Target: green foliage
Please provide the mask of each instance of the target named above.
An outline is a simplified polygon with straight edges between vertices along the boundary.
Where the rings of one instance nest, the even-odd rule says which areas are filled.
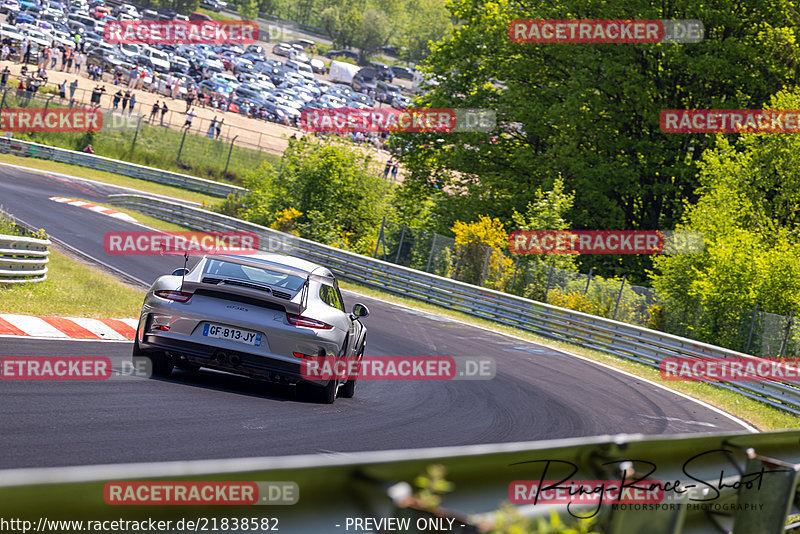
[[[437,464],[428,466],[426,473],[415,478],[414,484],[417,488],[415,496],[420,505],[426,509],[432,510],[439,506],[441,502],[441,495],[450,492],[453,488],[453,484],[445,479],[446,471],[444,466]]]
[[[245,186],[251,191],[244,199],[246,209],[241,213],[245,219],[268,226],[286,217],[285,209],[292,208],[302,214],[292,217],[292,227],[303,237],[356,250],[363,253],[378,230],[388,197],[388,187],[374,169],[369,158],[353,147],[342,144],[322,144],[311,138],[304,138],[291,144],[285,153],[281,166],[265,164],[245,179]]]
[[[569,0],[532,2],[453,0],[449,5],[454,19],[462,22],[451,38],[436,44],[425,69],[440,82],[422,101],[431,107],[488,108],[496,111],[500,126],[491,134],[406,134],[397,137],[406,147],[402,163],[412,171],[406,178],[424,184],[439,176],[446,181],[442,190],[430,190],[442,229],[456,220],[471,220],[487,212],[507,223],[515,210],[523,211],[538,187],[545,187],[555,176],[562,175],[566,190],[575,190],[575,203],[566,217],[575,229],[670,229],[681,218],[685,199],[696,201],[696,170],[693,164],[714,141],[713,136],[665,134],[659,128],[659,114],[663,109],[702,108],[717,109],[756,108],[784,86],[797,80],[800,51],[795,45],[797,7],[793,1],[695,2],[684,0],[662,4],[638,0],[591,2]],[[638,45],[596,44],[566,45],[512,43],[508,37],[509,21],[520,18],[531,19],[700,19],[706,27],[705,41],[695,44],[660,44]],[[651,257],[632,255],[579,257],[580,264],[611,275],[627,273],[633,282],[644,281]]]
[[[565,522],[552,510],[549,520],[545,518],[530,519],[521,515],[514,506],[509,503],[504,503],[495,515],[495,521],[488,533],[493,534],[597,534],[603,530],[597,529],[597,520],[580,519]]]
[[[655,262],[658,272],[653,273],[653,284],[666,299],[666,310],[670,315],[686,316],[684,323],[702,340],[725,344],[735,343],[741,318],[758,303],[763,311],[785,315],[800,308],[800,169],[800,140],[796,136],[777,134],[744,134],[734,146],[723,136],[718,137],[714,149],[706,152],[700,164],[700,200],[689,207],[679,228],[702,233],[706,245],[702,253],[658,257]],[[782,91],[773,98],[769,107],[776,109],[795,109],[800,106],[800,92]]]
[[[258,4],[256,0],[238,0],[238,13],[243,20],[255,20],[258,15]]]

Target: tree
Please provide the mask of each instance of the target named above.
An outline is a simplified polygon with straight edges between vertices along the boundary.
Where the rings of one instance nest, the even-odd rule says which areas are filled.
[[[666,312],[693,329],[702,339],[729,346],[741,340],[742,334],[738,328],[744,314],[749,316],[756,303],[764,311],[785,315],[800,307],[800,176],[800,138],[785,134],[743,134],[735,144],[719,135],[714,149],[706,152],[699,165],[700,195],[698,202],[687,209],[679,229],[700,233],[706,245],[702,253],[658,257],[655,262],[658,272],[652,274],[654,285],[667,301]],[[769,105],[773,109],[799,109],[800,91],[778,93]]]
[[[370,253],[384,212],[388,195],[387,187],[368,157],[354,147],[335,143],[322,144],[313,139],[305,138],[292,143],[285,152],[280,166],[265,164],[245,179],[245,185],[250,191],[244,200],[245,208],[241,215],[247,220],[267,226],[286,223],[287,214],[291,214],[292,228],[302,237],[355,250],[361,253]]]
[[[492,134],[406,134],[399,139],[405,144],[404,165],[413,172],[406,178],[424,184],[441,174],[447,195],[435,194],[443,233],[452,221],[489,214],[507,222],[514,210],[521,210],[532,198],[532,192],[555,175],[563,175],[566,187],[577,192],[569,217],[575,229],[671,229],[680,220],[684,199],[697,200],[694,162],[713,141],[712,136],[665,134],[659,128],[659,113],[665,109],[699,108],[722,109],[758,107],[785,84],[794,84],[800,63],[800,49],[794,45],[797,7],[792,0],[747,0],[734,4],[718,1],[700,3],[683,0],[663,4],[637,0],[594,2],[575,0],[513,2],[509,1],[454,0],[450,5],[453,17],[463,22],[451,37],[435,45],[425,70],[439,82],[421,101],[427,107],[485,108],[496,111],[499,125]],[[695,44],[518,44],[508,40],[509,21],[519,18],[568,19],[700,19],[706,27],[705,41]],[[581,256],[583,269],[593,266],[606,275],[627,273],[632,281],[642,281],[651,262],[648,256]]]
[[[258,16],[258,4],[256,0],[239,0],[238,13],[242,20],[255,20]]]

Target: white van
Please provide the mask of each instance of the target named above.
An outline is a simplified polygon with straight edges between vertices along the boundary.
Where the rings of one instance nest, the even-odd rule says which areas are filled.
[[[165,73],[170,71],[170,64],[169,55],[162,51],[149,47],[147,47],[143,52],[151,61],[158,72],[163,72]]]

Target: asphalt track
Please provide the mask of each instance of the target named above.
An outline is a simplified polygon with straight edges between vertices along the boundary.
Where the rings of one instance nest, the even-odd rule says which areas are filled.
[[[358,300],[367,304],[372,312],[364,321],[368,329],[367,356],[492,356],[497,362],[496,378],[482,381],[412,381],[360,382],[354,399],[339,399],[331,406],[296,401],[292,388],[263,385],[250,379],[204,370],[196,374],[177,371],[168,379],[91,382],[0,382],[0,469],[11,468],[349,452],[550,439],[623,433],[670,434],[693,432],[743,431],[743,426],[720,412],[638,379],[545,347],[380,301],[345,293],[348,309]],[[104,232],[136,230],[137,226],[99,213],[49,200],[53,195],[104,203],[109,193],[120,192],[116,187],[69,180],[0,166],[0,206],[25,222],[42,227],[55,238],[146,283],[182,265],[182,257],[118,256],[105,254],[102,243]],[[0,356],[129,356],[131,343],[47,340],[0,337]]]

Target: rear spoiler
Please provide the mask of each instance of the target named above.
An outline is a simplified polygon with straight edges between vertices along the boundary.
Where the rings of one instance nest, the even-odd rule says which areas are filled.
[[[305,294],[299,303],[294,301],[294,297],[290,300],[284,299],[273,295],[270,289],[266,285],[264,290],[225,284],[220,285],[216,284],[193,281],[186,280],[183,285],[183,291],[193,293],[199,290],[208,290],[227,293],[251,298],[282,306],[289,313],[300,315],[307,308]],[[307,282],[300,291],[307,292]]]

